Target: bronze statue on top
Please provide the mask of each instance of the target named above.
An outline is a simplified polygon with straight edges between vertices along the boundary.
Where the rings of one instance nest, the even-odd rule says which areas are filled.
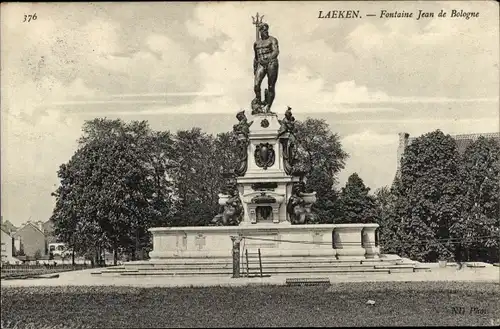
[[[279,62],[278,64],[279,47],[277,39],[269,35],[269,25],[266,23],[262,23],[262,17],[259,18],[258,13],[255,20],[254,17],[254,23],[258,32],[256,41],[254,44],[254,54],[255,54],[253,67],[254,69],[254,87],[255,97],[251,104],[252,114],[266,113],[270,113],[270,109],[275,97],[275,87],[278,76]],[[265,92],[265,98],[263,103],[261,99],[261,85],[263,80],[267,75],[268,87]]]

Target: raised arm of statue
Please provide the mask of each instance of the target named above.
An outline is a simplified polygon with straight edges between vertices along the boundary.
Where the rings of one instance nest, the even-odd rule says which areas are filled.
[[[271,42],[272,46],[272,52],[270,56],[270,59],[273,60],[277,58],[279,54],[279,47],[278,40],[276,38],[272,38]]]
[[[253,69],[254,75],[255,75],[257,70],[258,64],[257,54],[256,43],[254,43],[254,52]]]

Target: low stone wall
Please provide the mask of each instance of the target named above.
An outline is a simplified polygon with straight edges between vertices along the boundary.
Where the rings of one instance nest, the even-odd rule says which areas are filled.
[[[232,243],[231,236],[239,236],[243,238],[240,246],[251,251],[261,250],[262,257],[321,256],[342,259],[355,259],[378,258],[379,254],[379,248],[375,242],[375,234],[379,224],[334,224],[292,225],[284,223],[281,224],[256,224],[241,226],[176,227],[163,227],[150,229],[153,236],[153,251],[149,253],[151,260],[160,259],[201,258],[232,258]]]

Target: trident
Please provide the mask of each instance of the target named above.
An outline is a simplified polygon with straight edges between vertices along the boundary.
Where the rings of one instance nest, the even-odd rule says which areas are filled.
[[[260,38],[259,35],[259,27],[262,22],[264,15],[260,16],[259,17],[259,13],[257,13],[255,18],[253,15],[252,18],[253,23],[256,27],[256,40],[257,42]]]

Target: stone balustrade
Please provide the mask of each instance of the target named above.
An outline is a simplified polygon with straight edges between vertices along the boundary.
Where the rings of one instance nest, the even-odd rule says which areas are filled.
[[[206,258],[229,258],[232,254],[232,245],[231,236],[239,236],[243,238],[241,245],[245,249],[254,250],[261,249],[263,257],[279,257],[312,256],[335,257],[339,259],[353,259],[351,260],[377,258],[379,254],[379,248],[376,244],[376,230],[379,224],[331,224],[293,225],[289,223],[271,224],[258,224],[239,226],[176,227],[163,227],[149,229],[153,236],[153,250],[150,254],[151,259]]]

